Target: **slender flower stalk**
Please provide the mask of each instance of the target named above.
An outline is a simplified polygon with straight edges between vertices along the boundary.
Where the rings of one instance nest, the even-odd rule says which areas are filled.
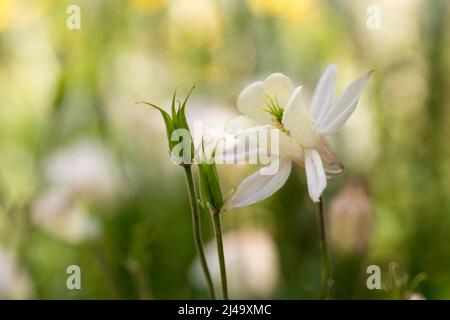
[[[331,297],[332,290],[334,285],[334,281],[331,275],[331,265],[329,253],[328,239],[327,237],[325,217],[325,212],[323,196],[321,196],[318,203],[319,223],[319,228],[321,244],[322,260],[322,285],[320,297],[322,299],[327,299]]]
[[[211,212],[213,218],[213,222],[216,239],[218,256],[220,268],[221,281],[222,287],[222,295],[224,300],[228,300],[228,293],[227,280],[225,260],[224,250],[222,237],[222,233],[220,215],[220,211],[216,212]]]
[[[192,216],[193,228],[194,239],[196,247],[197,253],[199,256],[201,266],[206,279],[209,291],[212,299],[215,300],[215,294],[211,276],[203,248],[203,244],[201,235],[200,220],[200,213],[197,201],[197,198],[194,184],[193,179],[192,169],[190,165],[186,165],[184,168],[189,197],[190,199]]]
[[[220,269],[222,292],[222,296],[224,300],[228,300],[228,293],[225,258],[222,235],[222,232],[220,216],[224,201],[221,185],[215,162],[215,148],[214,150],[209,158],[205,155],[204,141],[202,141],[201,158],[199,165],[199,181],[202,206],[209,208],[208,209],[212,218],[216,240],[218,258]]]

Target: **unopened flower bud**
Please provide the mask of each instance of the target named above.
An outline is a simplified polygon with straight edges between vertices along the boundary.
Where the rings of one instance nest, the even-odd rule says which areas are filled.
[[[201,158],[199,162],[198,168],[199,172],[199,181],[201,200],[204,205],[209,209],[214,212],[218,212],[222,207],[224,202],[219,175],[218,174],[215,162],[215,149],[212,153],[211,157],[208,158],[205,153],[203,142],[202,143],[202,149]]]
[[[171,107],[171,115],[160,107],[154,104],[146,102],[136,102],[139,103],[143,103],[156,109],[160,112],[165,124],[171,159],[174,163],[184,166],[192,164],[194,155],[194,147],[185,113],[186,104],[195,86],[190,90],[183,103],[179,102],[177,107],[176,95],[176,91],[174,92]]]

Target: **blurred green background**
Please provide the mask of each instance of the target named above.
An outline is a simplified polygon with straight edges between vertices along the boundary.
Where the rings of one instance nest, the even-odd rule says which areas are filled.
[[[335,283],[334,299],[380,299],[422,297],[429,299],[450,299],[450,171],[450,122],[449,95],[450,61],[449,2],[444,0],[358,1],[268,0],[1,0],[0,5],[0,298],[72,299],[77,298],[161,299],[208,298],[196,264],[189,209],[182,170],[170,163],[163,123],[158,113],[133,103],[144,99],[167,107],[175,86],[185,93],[194,82],[197,86],[187,110],[191,118],[204,121],[205,127],[218,128],[237,113],[235,98],[248,83],[274,72],[282,72],[306,87],[309,98],[324,66],[331,61],[339,64],[338,94],[353,80],[369,70],[376,69],[356,111],[332,143],[348,171],[330,183],[326,193]],[[231,298],[316,299],[320,283],[320,254],[316,208],[308,197],[303,168],[296,168],[287,185],[270,199],[250,207],[232,210],[223,215]],[[252,166],[220,166],[225,194],[256,168]],[[415,276],[424,272],[428,278],[414,289],[391,289],[389,264],[397,263],[402,288],[411,285]],[[374,264],[380,266],[386,290],[368,290],[366,268]],[[66,27],[68,5],[76,4],[81,10],[81,30],[71,30]],[[80,266],[82,290],[67,290],[67,266]],[[210,220],[206,212],[203,221],[205,243],[212,239]],[[368,22],[374,13],[380,16],[379,30]],[[215,254],[208,248],[211,267],[216,270]]]

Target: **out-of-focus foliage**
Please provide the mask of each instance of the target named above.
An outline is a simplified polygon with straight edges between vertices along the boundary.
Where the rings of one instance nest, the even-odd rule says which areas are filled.
[[[339,243],[333,245],[335,298],[408,298],[366,288],[366,266],[374,264],[381,266],[383,283],[389,286],[389,264],[395,262],[410,279],[423,272],[428,278],[413,290],[425,298],[450,298],[450,143],[450,105],[449,100],[450,50],[449,3],[445,0],[428,1],[412,0],[393,1],[231,0],[1,0],[0,5],[0,298],[207,298],[207,293],[197,275],[188,202],[182,172],[169,159],[165,130],[159,113],[133,103],[144,100],[166,107],[177,85],[182,97],[195,82],[197,86],[186,109],[191,120],[202,120],[203,129],[221,129],[226,121],[237,113],[235,99],[247,83],[273,72],[282,72],[304,85],[308,100],[324,66],[332,61],[339,65],[338,92],[357,76],[369,70],[376,71],[355,113],[332,143],[348,169],[344,176],[331,181],[324,197],[327,201],[336,196],[338,216],[353,215],[346,220],[330,219],[334,242],[342,231],[345,247],[357,250],[339,250]],[[240,298],[316,298],[320,282],[320,258],[316,209],[306,194],[304,171],[297,168],[285,187],[268,201],[223,213],[226,249],[240,248],[227,253],[231,279],[248,278],[246,291],[235,284],[229,285]],[[223,165],[218,167],[225,195],[256,167]],[[82,290],[66,289],[67,266],[79,265],[82,273]],[[67,7],[75,2],[81,8],[81,30],[67,29]],[[380,29],[369,29],[366,23],[370,4],[380,8]],[[351,186],[356,175],[365,187],[359,191],[341,191],[346,183]],[[207,212],[203,217],[205,241],[213,238]],[[358,238],[362,228],[372,234]],[[357,222],[369,215],[363,224]]]

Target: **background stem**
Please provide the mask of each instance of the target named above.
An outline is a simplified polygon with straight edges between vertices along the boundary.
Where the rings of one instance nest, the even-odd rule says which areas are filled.
[[[197,252],[199,256],[201,266],[207,282],[208,287],[210,292],[211,298],[215,300],[215,296],[214,289],[210,272],[208,267],[206,258],[204,253],[202,240],[201,236],[200,221],[200,216],[194,184],[193,179],[192,170],[190,166],[184,166],[185,172],[186,182],[188,190],[191,205],[193,228],[193,234]]]
[[[332,289],[334,285],[334,281],[331,276],[331,265],[330,261],[328,245],[326,231],[325,217],[324,216],[325,214],[323,197],[321,196],[318,204],[319,210],[319,227],[321,243],[322,259],[322,286],[320,298],[322,299],[326,299],[330,298]]]
[[[222,233],[220,215],[220,211],[216,212],[211,212],[213,219],[214,229],[216,238],[217,246],[217,250],[220,267],[222,290],[223,299],[228,301],[228,293],[227,282],[226,269],[224,251],[222,237]]]

